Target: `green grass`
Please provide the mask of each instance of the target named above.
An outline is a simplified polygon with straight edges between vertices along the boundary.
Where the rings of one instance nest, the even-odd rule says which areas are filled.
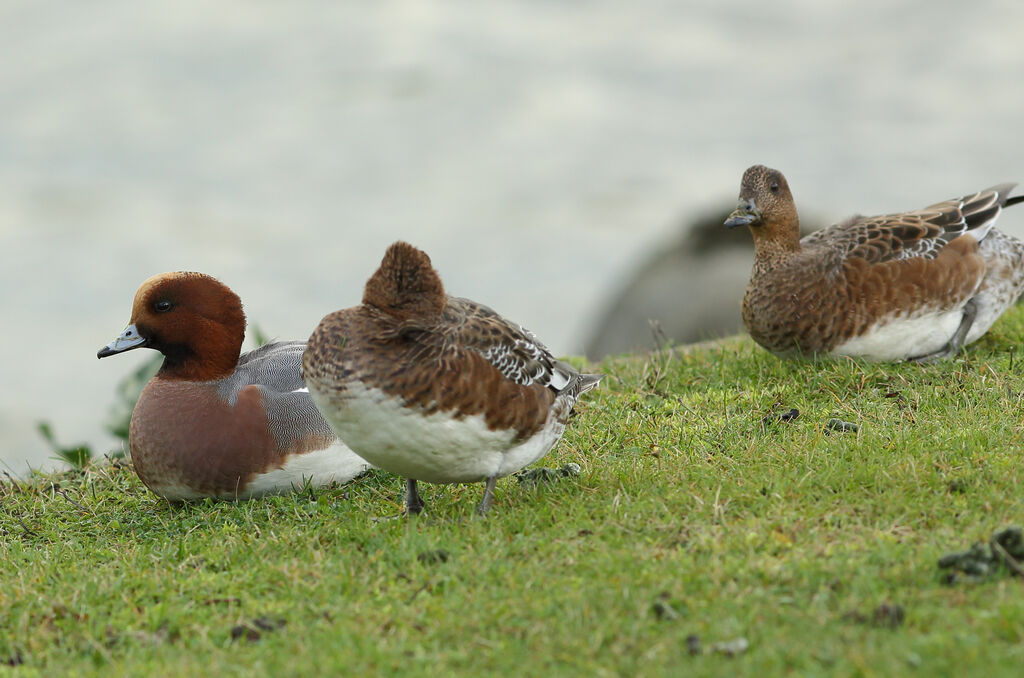
[[[683,351],[609,360],[599,367],[611,376],[583,400],[563,440],[543,464],[579,463],[582,475],[534,487],[501,480],[490,517],[474,517],[482,486],[422,486],[430,515],[416,519],[374,520],[399,513],[402,482],[380,471],[341,488],[248,502],[170,506],[149,493],[124,464],[100,465],[0,486],[0,674],[21,675],[453,675],[835,675],[1018,676],[1024,663],[1024,580],[1000,573],[979,581],[945,582],[935,560],[1024,519],[1022,429],[1023,356],[1013,354],[1024,334],[1024,309],[1016,308],[963,356],[933,365],[871,365],[856,361],[782,362],[740,337]],[[734,658],[709,650],[714,643],[743,637],[748,649]],[[882,604],[903,608],[903,623],[890,625],[875,612]],[[831,417],[858,424],[858,432],[823,432]],[[765,424],[766,415],[797,407],[799,418]],[[687,653],[689,635],[699,636],[704,652]]]

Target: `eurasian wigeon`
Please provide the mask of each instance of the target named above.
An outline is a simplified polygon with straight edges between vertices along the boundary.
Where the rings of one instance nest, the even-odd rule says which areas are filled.
[[[132,414],[129,438],[130,453],[135,471],[153,492],[171,501],[205,498],[239,499],[350,480],[370,466],[340,442],[314,405],[301,377],[301,357],[306,343],[297,341],[273,342],[240,356],[246,322],[239,296],[217,280],[202,273],[177,272],[156,275],[143,282],[135,295],[130,323],[123,333],[96,354],[101,358],[143,347],[155,349],[165,355],[161,369],[143,389]]]
[[[738,207],[724,224],[729,227],[748,226],[755,243],[754,265],[742,307],[743,322],[755,341],[777,355],[824,354],[854,356],[877,361],[907,360],[928,361],[950,356],[983,335],[1024,290],[1024,243],[992,228],[1003,207],[1024,201],[1024,196],[1008,197],[1015,184],[1007,183],[914,211],[870,217],[855,216],[800,239],[798,214],[787,181],[779,171],[758,165],[747,169],[742,180]]]
[[[389,247],[379,268],[367,282],[361,305],[327,315],[312,335],[303,358],[303,373],[315,402],[342,440],[372,464],[407,478],[406,510],[418,514],[425,506],[417,490],[417,480],[435,483],[486,482],[478,513],[485,514],[491,505],[495,482],[544,456],[560,438],[577,397],[596,386],[602,375],[583,374],[554,358],[533,334],[474,301],[448,296],[427,254],[406,243],[397,242]]]

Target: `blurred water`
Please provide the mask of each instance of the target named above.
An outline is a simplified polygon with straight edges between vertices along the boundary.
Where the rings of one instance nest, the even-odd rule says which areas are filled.
[[[110,446],[100,427],[116,382],[144,358],[140,352],[97,362],[94,352],[124,328],[137,284],[156,271],[191,269],[215,274],[241,294],[251,320],[280,338],[306,337],[324,313],[355,303],[388,242],[402,237],[428,250],[451,292],[481,300],[534,330],[558,353],[578,353],[602,299],[638,258],[665,241],[678,217],[734,198],[743,169],[758,161],[783,169],[800,204],[835,219],[855,211],[879,212],[913,207],[1001,181],[1024,180],[1020,151],[1024,101],[1024,4],[995,0],[901,2],[869,0],[845,7],[809,1],[684,3],[652,0],[630,2],[245,2],[228,0],[82,3],[69,0],[7,0],[0,11],[0,205],[0,380],[0,467],[20,472],[47,459],[33,422],[49,418],[64,441]],[[1024,214],[1003,219],[1024,230]]]

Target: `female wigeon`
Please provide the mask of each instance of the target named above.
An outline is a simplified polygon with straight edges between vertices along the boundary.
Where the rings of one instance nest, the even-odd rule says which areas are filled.
[[[1024,196],[1008,197],[1015,184],[1007,183],[914,211],[870,217],[856,216],[800,239],[798,214],[785,177],[777,170],[753,165],[743,175],[738,206],[725,223],[727,227],[748,226],[756,244],[753,271],[742,305],[744,323],[755,341],[777,355],[824,354],[854,356],[877,361],[905,360],[929,361],[954,355],[965,345],[981,337],[1024,290],[1024,243],[992,228],[1003,207],[1024,201]]]
[[[372,464],[407,478],[406,511],[418,514],[425,506],[417,491],[417,480],[436,483],[486,482],[478,513],[485,514],[491,505],[495,481],[543,457],[561,437],[576,398],[597,385],[602,376],[583,374],[555,359],[533,334],[476,302],[447,296],[427,254],[401,241],[388,248],[379,268],[366,284],[362,305],[327,315],[313,333],[303,358],[303,374],[316,404],[342,440]]]
[[[207,498],[239,499],[350,480],[368,469],[368,464],[339,442],[310,399],[301,377],[301,356],[306,344],[296,341],[271,343],[240,356],[246,323],[240,298],[216,279],[200,273],[175,272],[156,275],[145,281],[135,295],[130,323],[121,335],[97,353],[100,358],[143,347],[159,350],[164,356],[162,367],[142,391],[132,415],[129,437],[130,452],[135,472],[153,492],[171,501]]]

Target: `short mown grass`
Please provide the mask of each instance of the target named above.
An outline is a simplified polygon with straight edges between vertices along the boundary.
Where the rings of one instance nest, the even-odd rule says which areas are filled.
[[[581,475],[533,486],[510,479],[499,482],[493,512],[484,520],[473,515],[483,486],[422,486],[428,515],[387,520],[401,511],[402,481],[380,471],[342,487],[242,503],[210,502],[174,507],[147,492],[124,461],[0,484],[0,674],[23,675],[537,675],[954,675],[1019,676],[1024,666],[1024,581],[1004,573],[950,582],[935,561],[1024,518],[1024,437],[1022,429],[1024,309],[1016,308],[960,357],[931,365],[872,365],[857,361],[783,362],[741,337],[688,349],[612,359],[596,367],[610,376],[580,404],[564,439],[542,464],[579,463]],[[856,432],[826,429],[830,418],[857,424]],[[739,639],[732,655],[712,648]],[[794,407],[800,415],[788,421],[778,415]]]

